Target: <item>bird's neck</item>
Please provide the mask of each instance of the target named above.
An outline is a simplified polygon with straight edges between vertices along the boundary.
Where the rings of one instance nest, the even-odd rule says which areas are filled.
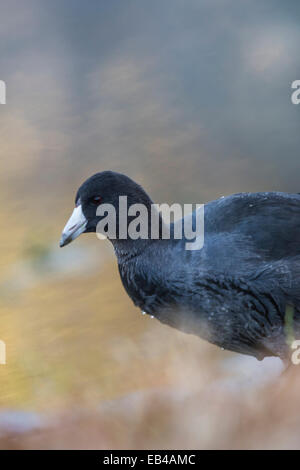
[[[140,239],[134,240],[130,239],[122,240],[119,239],[111,240],[116,255],[119,263],[125,263],[136,257],[140,255],[149,247],[158,240],[153,240],[149,239]]]
[[[125,223],[123,218],[123,225],[121,228],[121,220],[117,211],[117,217],[116,238],[110,238],[119,262],[125,262],[143,253],[147,248],[161,240],[163,236],[163,227],[165,227],[161,214],[155,209],[150,198],[146,198],[142,201],[131,203],[134,204],[142,204],[146,211],[141,213],[137,207],[137,215],[130,215],[129,211]]]

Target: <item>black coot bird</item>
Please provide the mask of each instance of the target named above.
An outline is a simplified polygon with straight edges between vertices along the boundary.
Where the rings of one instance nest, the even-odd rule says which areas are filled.
[[[208,203],[204,206],[205,220],[205,241],[202,249],[191,251],[185,249],[186,240],[172,239],[121,239],[117,232],[116,239],[111,239],[116,253],[120,275],[124,287],[136,306],[150,315],[169,325],[199,336],[225,349],[253,356],[260,360],[267,356],[278,356],[287,362],[291,357],[290,338],[300,339],[300,195],[276,192],[234,194]],[[125,175],[109,171],[95,174],[85,181],[77,192],[74,211],[63,232],[59,246],[65,246],[82,233],[95,232],[101,217],[96,215],[97,206],[108,202],[115,207],[118,221],[119,196],[127,196],[128,208],[131,204],[142,203],[150,210],[153,203],[142,187]],[[160,235],[163,222],[160,218]]]

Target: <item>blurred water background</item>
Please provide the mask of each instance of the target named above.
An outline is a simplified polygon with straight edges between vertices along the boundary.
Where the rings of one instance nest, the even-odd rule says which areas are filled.
[[[123,172],[142,184],[156,202],[202,203],[233,192],[269,190],[299,192],[299,118],[300,108],[291,103],[291,83],[300,77],[299,54],[299,1],[171,0],[135,0],[91,1],[0,0],[0,78],[7,84],[7,105],[0,105],[0,188],[1,202],[0,337],[7,345],[7,365],[0,365],[0,448],[90,448],[192,448],[299,447],[299,380],[297,375],[281,378],[278,360],[258,361],[225,352],[194,337],[176,331],[140,314],[123,291],[111,246],[89,233],[61,251],[58,246],[61,231],[71,212],[77,187],[91,174],[108,169]]]

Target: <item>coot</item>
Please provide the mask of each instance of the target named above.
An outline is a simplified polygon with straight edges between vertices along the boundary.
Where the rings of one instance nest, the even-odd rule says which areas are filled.
[[[111,238],[117,258],[120,275],[124,287],[136,306],[148,314],[169,325],[199,336],[225,349],[253,356],[260,360],[267,356],[278,356],[284,360],[291,358],[290,338],[300,339],[300,195],[280,192],[237,193],[208,203],[204,205],[205,239],[203,247],[197,250],[186,250],[186,238],[178,239],[174,236],[174,223],[170,224],[171,239],[166,239],[161,236],[164,222],[159,218],[159,236],[155,239],[135,239],[120,237],[118,223],[116,238]],[[150,210],[153,203],[142,187],[126,176],[115,172],[105,171],[96,174],[85,181],[77,192],[74,211],[62,234],[60,246],[65,246],[82,233],[95,232],[99,222],[104,216],[97,215],[97,209],[104,204],[113,204],[118,220],[119,196],[127,196],[128,207],[133,204],[142,204]],[[191,217],[195,219],[195,211]]]

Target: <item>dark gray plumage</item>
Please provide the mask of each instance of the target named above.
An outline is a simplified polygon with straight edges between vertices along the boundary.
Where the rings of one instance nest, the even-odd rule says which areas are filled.
[[[195,334],[223,348],[245,354],[252,355],[259,359],[273,355],[288,360],[291,354],[286,335],[286,312],[293,310],[292,327],[296,338],[300,338],[300,195],[276,192],[236,194],[205,204],[205,246],[199,251],[188,251],[184,249],[186,240],[111,240],[115,248],[122,283],[135,305],[161,321],[186,332]],[[99,219],[96,215],[96,206],[100,203],[112,203],[116,208],[119,195],[128,195],[128,205],[142,202],[149,208],[152,201],[141,187],[124,175],[112,172],[102,172],[91,177],[79,188],[75,202],[80,205],[86,223],[82,232],[94,232]],[[61,247],[80,234],[75,226],[76,235],[68,234],[63,235]]]

